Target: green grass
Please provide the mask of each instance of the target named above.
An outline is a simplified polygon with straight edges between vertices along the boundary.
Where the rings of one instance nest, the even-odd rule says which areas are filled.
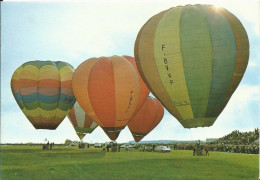
[[[174,179],[199,180],[204,179],[217,180],[226,179],[230,180],[235,179],[255,180],[258,178],[259,156],[255,155],[242,154],[218,152],[210,152],[210,157],[202,156],[192,156],[192,151],[179,151],[175,150],[169,153],[145,152],[141,152],[134,150],[127,152],[123,149],[119,152],[101,152],[101,149],[79,149],[76,147],[61,147],[55,146],[53,150],[42,150],[40,146],[31,146],[1,146],[1,179],[5,180],[14,179],[24,179],[28,180],[33,179],[39,180],[44,179],[60,179],[64,180],[69,179],[77,180],[84,179],[114,179],[139,179],[143,180],[148,179]]]

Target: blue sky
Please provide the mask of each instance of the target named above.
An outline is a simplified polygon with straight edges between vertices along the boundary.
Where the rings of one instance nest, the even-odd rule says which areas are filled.
[[[248,34],[250,45],[250,55],[249,64],[242,80],[238,88],[232,97],[230,101],[213,126],[206,128],[184,129],[176,119],[167,112],[159,125],[142,140],[158,140],[165,139],[194,140],[199,139],[204,140],[207,138],[220,137],[234,130],[247,131],[252,130],[259,126],[259,93],[259,79],[260,75],[259,71],[260,27],[260,1],[153,1],[91,1],[74,3],[70,2],[56,2],[52,3],[34,2],[7,2],[1,3],[2,7],[1,12],[1,45],[1,142],[43,142],[45,138],[56,143],[63,143],[66,139],[79,140],[67,117],[56,130],[37,130],[31,125],[17,105],[10,88],[10,83],[11,77],[16,68],[25,62],[33,60],[51,60],[55,61],[59,60],[68,62],[76,68],[80,63],[89,58],[94,57],[118,55],[127,55],[134,56],[134,44],[137,34],[144,23],[152,16],[162,11],[178,5],[195,4],[199,3],[204,4],[211,4],[225,8],[234,14],[240,19]],[[109,140],[101,128],[97,128],[92,134],[86,136],[83,140],[87,142],[105,142]],[[116,141],[120,142],[127,142],[134,139],[127,127],[121,133]]]

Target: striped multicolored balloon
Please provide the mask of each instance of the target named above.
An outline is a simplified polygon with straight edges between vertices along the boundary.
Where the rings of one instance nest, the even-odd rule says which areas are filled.
[[[169,112],[178,119],[181,124],[186,128],[211,126],[225,107],[233,93],[238,86],[245,72],[248,63],[249,53],[249,45],[247,33],[238,18],[223,8],[219,8],[209,5],[189,5],[171,8],[152,17],[141,29],[137,37],[135,45],[135,59],[139,72],[150,91],[155,95]]]
[[[16,70],[13,74],[11,81],[11,88],[16,101],[23,112],[28,119],[33,125],[37,129],[56,129],[65,117],[70,110],[74,104],[76,100],[73,94],[72,85],[72,79],[74,68],[69,64],[64,62],[58,61],[31,61],[25,63],[16,69]]]
[[[82,140],[87,133],[92,133],[98,125],[87,116],[85,111],[82,109],[78,103],[79,102],[76,102],[71,110],[67,115],[75,130],[79,138]]]

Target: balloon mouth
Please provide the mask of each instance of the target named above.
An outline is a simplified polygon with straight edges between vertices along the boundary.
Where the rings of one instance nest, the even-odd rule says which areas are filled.
[[[36,124],[38,125],[33,124],[33,125],[35,128],[36,129],[42,129],[55,130],[57,127],[57,125],[45,125],[39,124],[41,125]]]
[[[193,119],[179,120],[180,124],[181,123],[184,128],[190,128],[205,127],[209,127],[213,125],[217,118],[218,117],[207,117],[205,118],[195,118]]]
[[[102,128],[107,135],[110,139],[115,141],[118,137],[122,129],[124,129],[125,126],[121,126],[123,127],[102,127]]]
[[[138,133],[132,133],[132,134],[134,138],[135,142],[138,142],[146,136],[146,134]]]
[[[137,134],[133,133],[132,132],[133,136],[139,137],[143,137],[147,134]]]

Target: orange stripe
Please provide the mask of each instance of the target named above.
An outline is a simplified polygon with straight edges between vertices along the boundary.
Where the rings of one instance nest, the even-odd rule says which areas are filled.
[[[74,109],[74,106],[69,113],[68,115],[69,115],[71,122],[73,125],[74,126],[78,127],[77,120],[76,122],[76,117]]]
[[[85,117],[84,128],[90,128],[93,123],[93,122],[86,114]]]
[[[37,87],[37,81],[33,80],[25,79],[20,79],[18,86],[19,87],[23,88],[30,87]]]
[[[45,79],[47,80],[42,80],[38,81],[38,87],[43,88],[60,88],[60,81],[51,79]]]
[[[16,80],[12,79],[11,82],[11,87],[19,87],[19,80]]]
[[[104,123],[104,127],[113,127],[115,124],[116,113],[115,104],[115,86],[113,70],[113,66],[111,61],[110,58],[102,57],[96,63],[93,67],[90,73],[88,85],[89,95],[90,100],[95,113],[100,121]]]
[[[61,81],[61,87],[64,88],[72,88],[72,80],[68,80],[70,81]]]

